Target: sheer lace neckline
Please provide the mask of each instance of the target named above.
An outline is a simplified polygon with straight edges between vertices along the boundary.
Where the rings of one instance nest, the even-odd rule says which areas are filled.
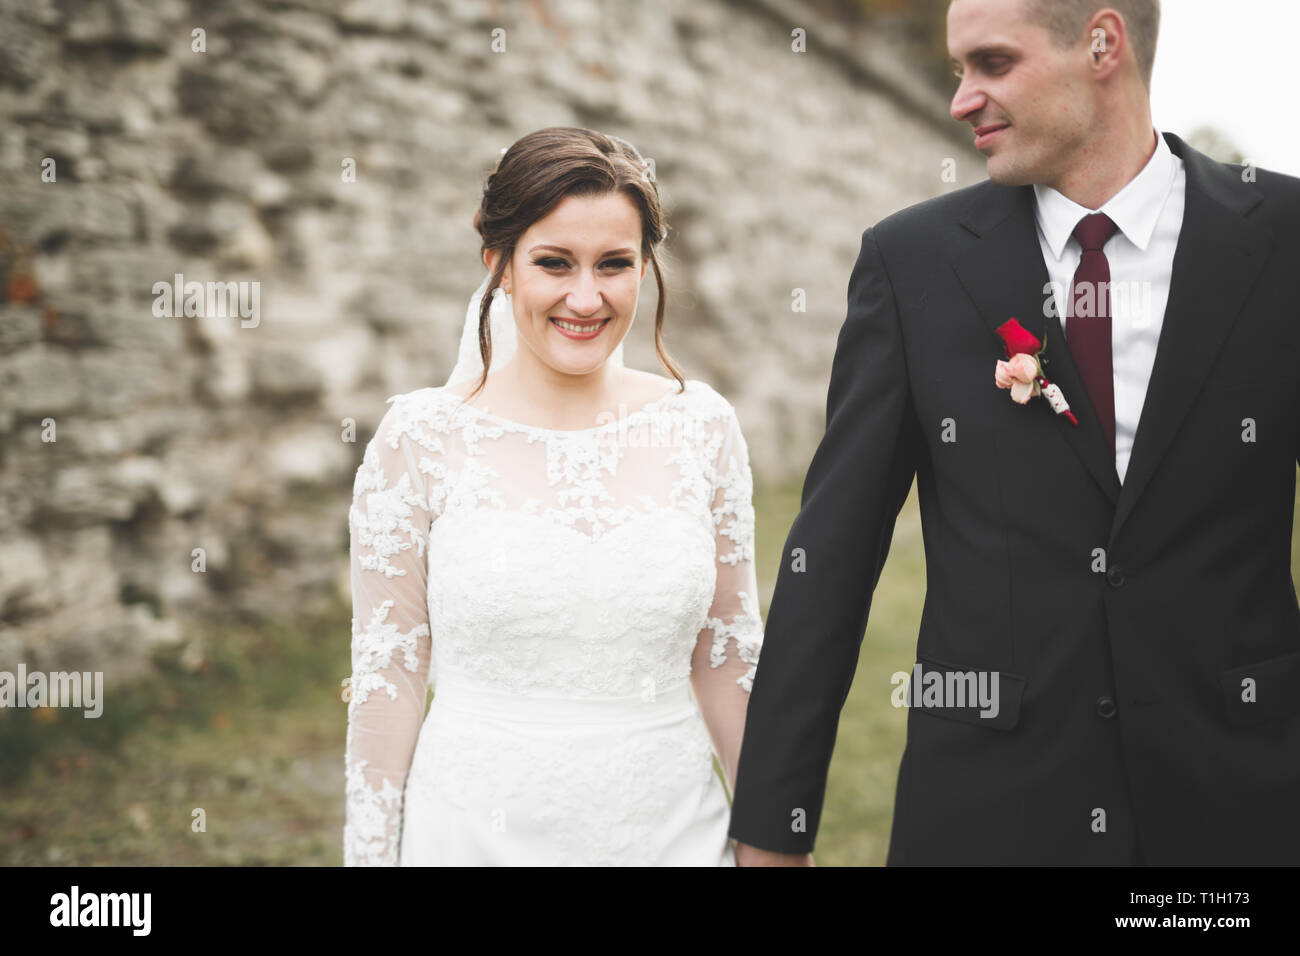
[[[633,424],[652,414],[662,406],[686,394],[694,380],[686,379],[684,388],[680,391],[675,381],[667,393],[649,402],[625,416],[601,425],[580,429],[554,429],[521,423],[495,414],[481,408],[463,403],[463,397],[447,391],[445,386],[434,388],[434,392],[449,399],[458,410],[465,410],[480,418],[526,433],[546,435],[584,435]]]

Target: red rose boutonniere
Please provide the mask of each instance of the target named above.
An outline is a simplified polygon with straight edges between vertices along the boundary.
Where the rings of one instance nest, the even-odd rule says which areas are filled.
[[[1020,404],[1026,404],[1030,398],[1042,394],[1057,414],[1063,415],[1076,427],[1078,422],[1059,388],[1043,375],[1040,356],[1045,346],[1013,317],[996,329],[1004,343],[1009,360],[996,362],[995,381],[997,387],[1011,390],[1011,399]]]

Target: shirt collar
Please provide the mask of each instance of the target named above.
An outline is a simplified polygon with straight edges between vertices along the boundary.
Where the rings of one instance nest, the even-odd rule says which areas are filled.
[[[1105,213],[1115,222],[1121,232],[1138,248],[1145,252],[1170,193],[1177,170],[1176,160],[1163,136],[1155,130],[1156,148],[1144,168],[1122,189],[1095,212]],[[1052,187],[1034,184],[1037,222],[1055,258],[1059,259],[1079,220],[1093,212],[1074,202]]]

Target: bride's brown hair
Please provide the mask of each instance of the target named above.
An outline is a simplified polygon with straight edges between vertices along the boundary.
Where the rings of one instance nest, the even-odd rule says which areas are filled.
[[[627,195],[639,210],[642,227],[641,255],[653,267],[658,293],[655,316],[654,339],[656,351],[665,369],[685,388],[685,379],[666,352],[662,340],[666,295],[657,250],[668,233],[652,169],[632,145],[621,138],[578,127],[547,127],[524,136],[507,149],[485,181],[481,203],[472,223],[482,239],[480,257],[490,249],[501,250],[481,302],[478,326],[480,353],[484,370],[474,390],[465,397],[466,402],[485,386],[492,353],[489,316],[493,297],[520,238],[532,224],[548,215],[567,196],[593,196],[619,191]]]

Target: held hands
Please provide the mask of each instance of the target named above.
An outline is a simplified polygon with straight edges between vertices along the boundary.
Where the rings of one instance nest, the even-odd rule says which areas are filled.
[[[735,841],[735,854],[737,866],[802,866],[811,867],[815,866],[811,853],[785,853],[766,850]]]

